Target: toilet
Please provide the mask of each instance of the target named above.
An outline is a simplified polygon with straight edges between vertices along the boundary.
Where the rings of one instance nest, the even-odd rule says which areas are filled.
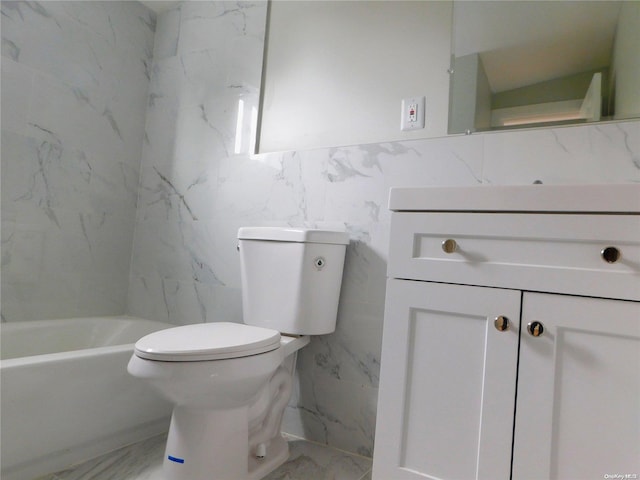
[[[136,344],[128,368],[130,374],[148,383],[161,395],[173,402],[174,406],[163,463],[163,479],[170,480],[259,480],[288,460],[288,445],[280,433],[283,414],[291,394],[297,351],[309,343],[311,335],[322,335],[334,332],[348,235],[344,232],[297,228],[245,227],[237,231],[242,283],[243,324],[222,321],[181,326],[152,333],[140,339]]]

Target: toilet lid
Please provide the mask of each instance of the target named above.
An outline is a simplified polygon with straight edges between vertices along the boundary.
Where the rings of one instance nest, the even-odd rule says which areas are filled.
[[[135,354],[139,357],[151,360],[166,361],[199,361],[228,359],[242,357],[264,353],[280,347],[280,333],[275,330],[242,324],[223,322],[214,322],[176,327],[154,332],[138,340],[135,345]]]

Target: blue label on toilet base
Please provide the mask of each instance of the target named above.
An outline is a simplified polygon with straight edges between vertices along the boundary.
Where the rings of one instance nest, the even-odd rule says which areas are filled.
[[[181,464],[184,464],[185,462],[186,461],[182,458],[175,457],[170,455],[168,455],[168,459],[171,461]]]

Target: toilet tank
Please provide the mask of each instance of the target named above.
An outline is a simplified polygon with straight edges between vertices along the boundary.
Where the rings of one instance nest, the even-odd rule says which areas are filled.
[[[317,335],[331,333],[335,328],[345,255],[348,236],[346,232],[299,228],[245,227],[238,231],[242,285],[243,320],[247,324],[274,329],[286,334],[303,335]]]

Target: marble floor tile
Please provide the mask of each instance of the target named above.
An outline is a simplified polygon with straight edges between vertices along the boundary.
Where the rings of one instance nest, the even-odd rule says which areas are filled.
[[[354,455],[293,437],[287,437],[289,441],[290,455],[288,461],[262,480],[364,480],[371,469],[371,459]]]
[[[60,472],[49,474],[36,480],[162,480],[161,469],[166,436],[162,435],[115,451]],[[266,477],[264,480],[369,480],[371,476],[371,459],[354,455],[300,439],[296,437],[285,435],[289,443],[290,456],[288,461]]]

